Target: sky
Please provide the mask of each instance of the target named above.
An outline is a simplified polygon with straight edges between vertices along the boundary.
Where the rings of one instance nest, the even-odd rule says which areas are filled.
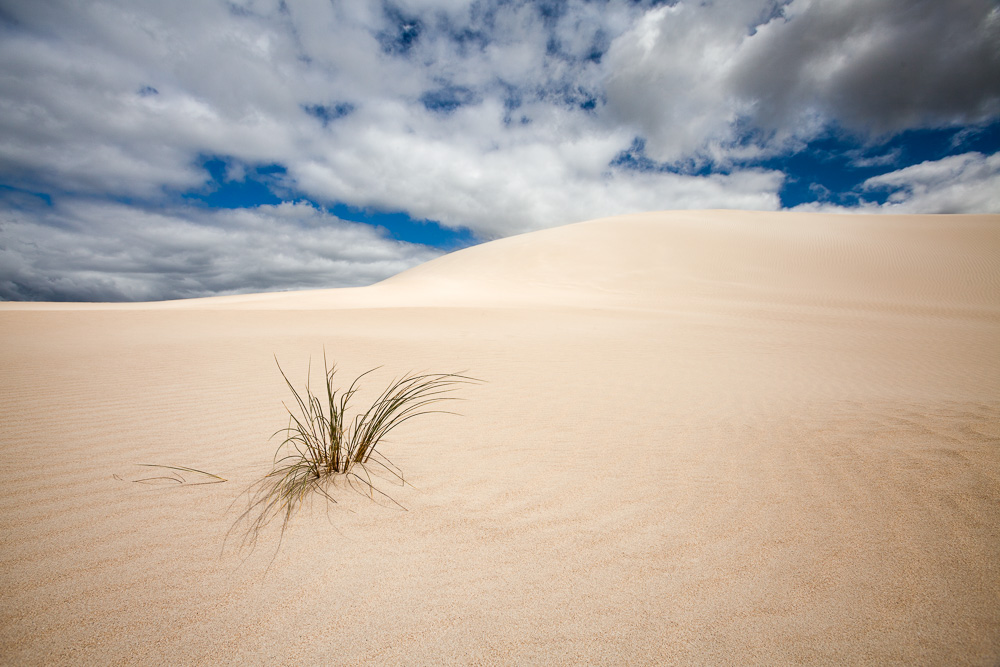
[[[506,236],[596,218],[644,211],[706,208],[882,213],[1000,213],[1000,1],[977,0],[311,0],[0,0],[0,300],[139,301],[371,284],[449,251]]]

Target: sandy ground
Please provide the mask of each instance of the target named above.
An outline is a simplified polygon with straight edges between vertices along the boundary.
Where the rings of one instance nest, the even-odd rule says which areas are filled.
[[[94,664],[997,664],[1000,659],[1000,216],[865,217],[713,211],[647,214],[585,223],[507,239],[458,252],[368,288],[128,305],[0,304],[0,664]],[[222,548],[247,486],[269,468],[288,395],[273,357],[298,381],[325,348],[346,379],[381,364],[370,389],[407,370],[466,371],[487,383],[462,390],[461,417],[435,415],[407,423],[382,449],[404,472],[410,487],[378,482],[407,512],[342,488],[332,509],[317,501],[297,516],[280,546],[273,531],[249,555]],[[134,483],[158,473],[143,463],[194,467],[229,479],[219,484]]]

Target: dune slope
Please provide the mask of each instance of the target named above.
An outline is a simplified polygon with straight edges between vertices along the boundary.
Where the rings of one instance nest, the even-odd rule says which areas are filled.
[[[1000,654],[1000,216],[845,216],[709,211],[654,213],[595,221],[514,237],[453,253],[372,287],[144,304],[0,304],[0,464],[6,472],[0,505],[0,662],[6,664],[818,664],[996,664]],[[325,348],[346,379],[380,364],[369,389],[407,370],[466,371],[487,383],[463,391],[462,416],[435,415],[408,423],[383,446],[411,485],[378,484],[407,511],[338,488],[333,508],[316,502],[299,514],[280,544],[272,530],[252,553],[237,554],[225,540],[247,486],[269,468],[288,395],[273,358],[300,381]],[[185,465],[227,478],[217,485],[189,473],[182,485],[138,464]]]

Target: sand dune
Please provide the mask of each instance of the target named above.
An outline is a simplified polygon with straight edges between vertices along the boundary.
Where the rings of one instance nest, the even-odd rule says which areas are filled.
[[[239,296],[148,304],[0,304],[0,461],[6,474],[0,500],[0,664],[997,664],[1000,659],[1000,216],[846,216],[710,211],[655,213],[588,222],[510,238],[459,251],[367,288]],[[222,546],[243,490],[270,466],[287,392],[273,358],[299,380],[325,347],[346,378],[382,364],[372,386],[408,370],[465,371],[487,382],[463,391],[462,417],[436,415],[411,422],[383,446],[413,486],[383,486],[408,512],[342,489],[332,510],[318,502],[298,515],[280,547],[273,533],[245,560]],[[220,484],[133,483],[151,474],[143,463],[193,467],[230,480]]]

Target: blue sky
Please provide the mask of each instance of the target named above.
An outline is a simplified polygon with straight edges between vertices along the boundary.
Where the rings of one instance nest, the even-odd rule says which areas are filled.
[[[129,301],[370,284],[451,250],[505,236],[603,216],[653,210],[707,208],[884,213],[1000,213],[1000,4],[993,0],[727,0],[660,2],[648,0],[337,0],[103,0],[27,2],[0,0],[0,299]]]

